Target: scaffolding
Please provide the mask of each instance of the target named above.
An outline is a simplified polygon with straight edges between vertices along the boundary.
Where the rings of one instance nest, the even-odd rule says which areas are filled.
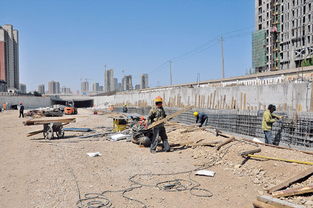
[[[252,64],[254,69],[257,68],[266,66],[267,62],[266,57],[266,30],[260,30],[255,32],[254,31],[252,38],[252,45],[253,51],[252,56]]]
[[[271,63],[270,70],[272,71],[276,71],[280,69],[280,32],[281,28],[280,7],[281,5],[280,0],[271,0],[271,26],[270,37],[271,35],[270,42],[270,48],[272,56],[271,59]]]

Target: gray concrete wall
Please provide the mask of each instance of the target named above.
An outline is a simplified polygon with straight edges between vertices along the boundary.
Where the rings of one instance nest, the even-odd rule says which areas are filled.
[[[9,108],[12,105],[17,105],[22,102],[25,107],[25,109],[28,109],[42,107],[46,107],[51,106],[51,101],[50,97],[43,97],[25,96],[0,96],[0,107],[2,107],[2,104],[7,103],[8,103]]]
[[[278,110],[287,112],[290,111],[304,112],[311,111],[313,107],[311,102],[312,84],[308,82],[297,83],[293,82],[286,83],[265,85],[239,86],[215,87],[204,86],[198,87],[177,87],[171,88],[149,89],[137,91],[123,92],[109,96],[97,96],[93,97],[95,106],[106,104],[120,105],[124,104],[141,107],[148,106],[153,104],[153,99],[157,96],[163,97],[165,106],[172,107],[182,107],[192,105],[199,108],[220,109],[258,110],[264,110],[268,104],[275,104]]]

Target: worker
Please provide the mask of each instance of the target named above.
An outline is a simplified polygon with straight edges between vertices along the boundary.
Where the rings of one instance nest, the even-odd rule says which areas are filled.
[[[24,107],[22,103],[20,103],[19,112],[19,118],[22,116],[24,119]]]
[[[273,123],[274,123],[278,120],[284,117],[273,114],[274,111],[276,111],[276,106],[271,104],[267,107],[269,108],[263,113],[262,128],[263,132],[264,130],[265,139],[265,143],[270,144],[274,144],[274,138],[272,134],[272,129]]]
[[[128,111],[127,105],[125,103],[123,106],[122,112],[123,110],[123,113],[127,113]]]
[[[208,119],[208,115],[204,113],[194,112],[193,114],[196,118],[196,123],[200,123],[199,127],[202,127],[203,125],[207,125]]]
[[[170,147],[168,141],[168,139],[164,125],[164,123],[161,123],[153,128],[153,134],[150,148],[150,152],[152,153],[156,153],[156,149],[158,144],[158,138],[160,135],[163,145],[163,149],[165,152],[169,152],[170,151]],[[149,124],[153,124],[152,123],[160,120],[165,118],[166,116],[166,114],[163,107],[163,99],[159,96],[154,99],[155,106],[154,106],[150,111],[147,118]]]

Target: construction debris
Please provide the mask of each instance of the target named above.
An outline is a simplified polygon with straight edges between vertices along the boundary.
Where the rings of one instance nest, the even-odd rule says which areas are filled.
[[[101,153],[99,152],[90,152],[92,153],[88,153],[86,154],[90,157],[94,157],[101,156]]]
[[[195,175],[204,176],[208,176],[212,177],[216,174],[215,173],[214,171],[206,170],[198,170],[200,171],[197,171],[196,170]]]
[[[218,150],[220,150],[220,148],[227,144],[228,144],[234,141],[235,139],[236,138],[232,137],[228,139],[224,142],[220,144],[215,148]]]
[[[77,137],[79,138],[85,138],[96,137],[100,137],[105,136],[105,134],[99,133],[95,134],[81,136]]]
[[[254,201],[253,204],[254,208],[277,208],[277,206],[275,206],[259,201]]]
[[[118,133],[120,134],[115,134],[110,136],[111,140],[111,141],[115,141],[126,140],[130,138],[130,135],[122,134]]]
[[[94,131],[92,129],[88,128],[64,128],[64,131],[68,131],[79,132],[89,132]]]
[[[311,185],[301,187],[286,189],[288,190],[277,191],[272,193],[272,196],[275,197],[281,197],[292,196],[299,195],[307,193],[313,193],[313,184],[309,184]]]
[[[278,199],[268,196],[259,196],[258,195],[257,200],[264,203],[275,207],[286,208],[305,208],[305,206],[299,205],[292,203],[290,203],[290,202]],[[266,208],[265,206],[264,208]]]
[[[250,157],[250,155],[261,152],[261,149],[259,148],[257,149],[246,151],[242,152],[241,151],[240,156],[246,157],[244,156]]]
[[[310,168],[306,170],[287,180],[269,189],[268,188],[268,193],[272,193],[279,190],[287,187],[294,183],[295,183],[300,180],[307,177],[311,176],[313,173],[313,168]]]
[[[63,115],[63,108],[61,106],[57,105],[52,107],[41,108],[29,110],[29,111],[24,114],[27,116],[29,116],[33,118],[50,117],[62,117]]]

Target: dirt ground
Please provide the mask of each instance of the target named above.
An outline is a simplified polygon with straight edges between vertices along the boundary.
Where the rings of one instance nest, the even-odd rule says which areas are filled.
[[[149,149],[124,141],[112,142],[103,137],[80,138],[76,137],[87,133],[66,132],[65,139],[44,140],[41,134],[31,137],[26,137],[27,132],[41,130],[42,126],[25,126],[21,123],[29,118],[18,118],[18,111],[0,112],[0,136],[1,142],[0,149],[1,153],[0,162],[1,167],[0,176],[0,207],[46,208],[97,207],[95,203],[115,207],[177,207],[181,208],[200,207],[217,207],[221,208],[238,207],[252,207],[252,202],[260,195],[266,194],[265,190],[283,181],[308,168],[308,165],[272,161],[256,160],[251,159],[241,166],[243,158],[237,154],[242,151],[258,148],[262,149],[260,155],[313,162],[313,156],[295,151],[285,150],[240,142],[233,142],[223,147],[218,151],[213,147],[180,148],[175,147],[173,152],[150,154]],[[202,143],[224,138],[218,137],[207,131],[197,130],[192,132],[182,133],[183,127],[175,125],[168,125],[167,129],[170,143],[178,143],[190,141]],[[112,119],[105,115],[93,115],[90,110],[80,108],[76,123],[71,124],[66,127],[88,127],[97,131],[90,134],[100,133],[112,126]],[[309,207],[313,207],[313,199],[312,195],[284,198],[286,200]],[[195,176],[193,170],[198,168],[215,171],[215,177]],[[301,183],[294,184],[292,187],[305,185],[313,183],[313,178],[311,177]],[[103,155],[97,157],[88,157],[87,152],[99,152]],[[175,186],[179,191],[166,188]]]

